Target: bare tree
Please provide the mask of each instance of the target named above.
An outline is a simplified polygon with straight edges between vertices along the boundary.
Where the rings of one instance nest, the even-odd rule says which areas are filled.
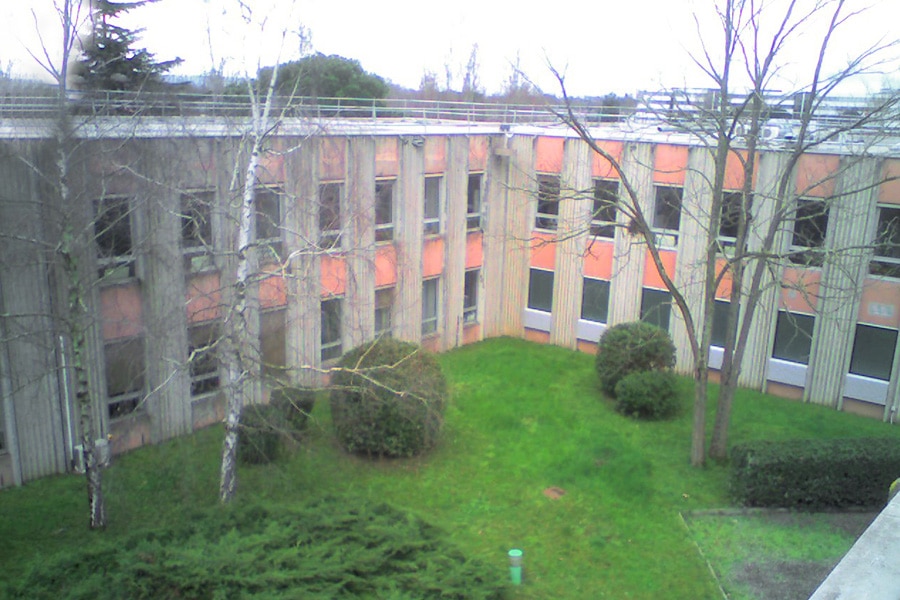
[[[721,0],[714,9],[722,33],[716,44],[701,38],[702,52],[693,59],[713,84],[706,95],[672,91],[663,104],[653,104],[660,128],[689,134],[705,151],[702,189],[690,190],[696,201],[678,207],[700,225],[701,246],[696,263],[678,268],[702,272],[700,289],[666,271],[653,217],[619,159],[604,148],[577,114],[565,93],[564,78],[555,70],[569,110],[559,115],[593,150],[609,161],[621,182],[621,192],[615,202],[622,232],[643,242],[682,319],[695,384],[691,463],[702,466],[707,456],[705,444],[710,348],[717,288],[726,284],[730,297],[720,377],[720,387],[709,455],[717,459],[725,458],[732,405],[756,311],[768,291],[781,285],[780,270],[791,264],[820,265],[827,261],[839,269],[842,255],[854,252],[858,265],[865,251],[855,246],[825,245],[822,215],[842,201],[849,202],[862,187],[846,189],[811,207],[799,199],[804,194],[793,186],[794,175],[803,156],[825,143],[842,140],[848,133],[879,127],[896,113],[897,95],[876,96],[870,104],[823,130],[815,124],[835,91],[852,79],[876,69],[891,44],[875,43],[834,73],[826,73],[827,58],[836,36],[850,29],[858,13],[847,10],[845,0],[827,0],[811,3],[795,0],[775,4],[746,0]],[[824,21],[810,74],[796,96],[785,96],[774,91],[779,76],[791,57],[792,43]],[[765,188],[753,186],[760,151],[766,147],[773,116],[784,112],[787,101],[792,117],[775,179]],[[730,190],[726,183],[729,162],[739,161],[743,182],[741,190]],[[785,250],[785,232],[793,232],[797,248]],[[729,230],[730,243],[724,245],[720,236],[724,226]],[[810,181],[809,188],[823,185],[823,180]],[[878,186],[867,180],[862,186]],[[843,170],[853,169],[853,160]]]

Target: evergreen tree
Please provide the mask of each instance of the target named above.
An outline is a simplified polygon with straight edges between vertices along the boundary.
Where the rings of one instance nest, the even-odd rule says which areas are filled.
[[[81,58],[75,68],[77,87],[90,90],[122,90],[135,91],[162,84],[161,75],[181,62],[180,58],[167,61],[157,61],[154,54],[143,48],[134,48],[142,30],[130,30],[113,23],[118,16],[133,9],[159,0],[139,0],[115,2],[108,0],[93,0],[91,12],[92,29],[89,38],[84,45]]]

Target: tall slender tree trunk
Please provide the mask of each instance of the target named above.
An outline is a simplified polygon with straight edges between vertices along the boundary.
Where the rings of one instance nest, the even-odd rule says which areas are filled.
[[[704,466],[706,453],[705,448],[706,416],[708,393],[708,369],[697,366],[695,370],[695,378],[694,392],[695,390],[691,448],[691,466]]]

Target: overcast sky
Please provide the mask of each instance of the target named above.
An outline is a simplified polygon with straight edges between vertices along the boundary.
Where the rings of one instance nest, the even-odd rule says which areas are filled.
[[[307,27],[315,51],[358,59],[367,70],[406,87],[417,88],[424,72],[433,70],[442,82],[448,64],[459,79],[474,44],[478,45],[480,83],[490,92],[500,91],[518,54],[522,71],[547,91],[558,91],[547,67],[548,62],[565,72],[568,89],[575,95],[602,95],[609,92],[624,93],[668,87],[708,87],[708,82],[691,63],[690,53],[699,51],[699,30],[708,44],[720,44],[711,0],[556,0],[537,2],[526,0],[455,0],[443,3],[414,0],[276,0],[247,0],[255,26],[246,26],[235,11],[223,16],[223,7],[237,5],[231,0],[164,0],[135,10],[123,22],[124,26],[145,28],[140,43],[162,59],[181,57],[185,61],[175,72],[198,75],[223,62],[230,73],[255,73],[256,63],[273,64],[280,46],[283,59],[297,58],[298,40],[290,35],[282,45],[280,31]],[[17,75],[40,76],[41,70],[25,50],[41,53],[37,29],[52,54],[59,34],[51,0],[0,0],[0,65]],[[846,61],[847,57],[881,38],[900,34],[900,0],[847,0],[851,7],[872,7],[853,27],[842,31],[834,46],[832,67]],[[780,87],[788,90],[800,84],[799,74],[814,56],[819,32],[810,25],[793,45]],[[852,93],[878,89],[886,82],[900,84],[894,64],[889,75],[870,78],[865,87],[853,88]],[[785,0],[756,0],[779,5]],[[261,32],[259,20],[268,18]]]

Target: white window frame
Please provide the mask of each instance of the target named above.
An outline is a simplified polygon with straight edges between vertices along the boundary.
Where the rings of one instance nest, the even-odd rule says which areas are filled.
[[[535,219],[534,224],[535,229],[545,231],[556,231],[558,227],[560,202],[561,198],[562,184],[561,178],[559,174],[551,173],[539,173],[537,177],[537,187],[538,185]],[[548,204],[555,207],[556,213],[541,212],[542,204]],[[551,186],[555,185],[555,191],[551,188],[546,188],[547,184]]]
[[[322,250],[330,251],[340,251],[342,243],[342,235],[343,229],[342,224],[344,216],[344,181],[320,181],[317,192],[318,202],[319,246]],[[326,229],[322,228],[323,214],[325,204],[323,201],[323,192],[325,189],[337,187],[337,227]]]
[[[483,196],[484,182],[484,172],[469,172],[467,191],[467,212],[466,217],[467,227],[467,231],[476,231],[481,229],[482,225]],[[477,178],[478,182],[477,186],[473,188],[472,184],[473,178]],[[475,197],[475,202],[473,202],[473,190],[476,192]],[[473,204],[477,205],[473,211]]]
[[[320,359],[323,364],[338,360],[343,355],[343,315],[344,309],[342,296],[334,296],[320,299]],[[326,329],[325,325],[326,311],[326,305],[331,306],[332,304],[337,307],[337,319],[336,321],[337,333],[336,339],[325,340]]]
[[[882,218],[884,210],[894,211],[898,214],[893,218],[900,220],[900,205],[896,204],[879,204],[877,207],[877,226],[875,244],[873,255],[869,265],[869,273],[874,276],[895,279],[900,278],[900,239],[895,240],[891,240],[891,245],[898,248],[896,252],[897,256],[890,256],[886,254],[879,254],[879,246],[878,244],[882,227]]]
[[[396,194],[397,180],[394,176],[389,178],[380,178],[376,179],[375,190],[375,213],[374,217],[375,229],[375,241],[378,243],[386,243],[394,241],[394,230],[396,218]],[[385,185],[390,185],[390,208],[391,216],[389,221],[379,222],[378,208],[380,188]]]
[[[651,229],[654,234],[657,245],[662,248],[677,248],[679,237],[684,201],[684,190],[683,186],[660,184],[654,184],[653,225]],[[660,193],[664,190],[677,190],[679,199],[678,214],[678,227],[674,229],[657,222],[661,212],[659,205],[661,201]]]
[[[463,312],[462,315],[464,324],[478,323],[478,311],[479,291],[481,276],[480,268],[465,270],[464,279]]]
[[[590,229],[591,235],[598,238],[614,240],[616,231],[615,227],[616,223],[617,210],[613,204],[613,217],[612,221],[597,218],[600,211],[597,206],[599,192],[601,187],[615,184],[615,193],[617,203],[618,201],[618,192],[620,187],[620,183],[618,179],[595,178],[593,181],[593,194],[592,211]],[[610,190],[604,190],[605,193]],[[608,205],[601,208],[606,208]]]

